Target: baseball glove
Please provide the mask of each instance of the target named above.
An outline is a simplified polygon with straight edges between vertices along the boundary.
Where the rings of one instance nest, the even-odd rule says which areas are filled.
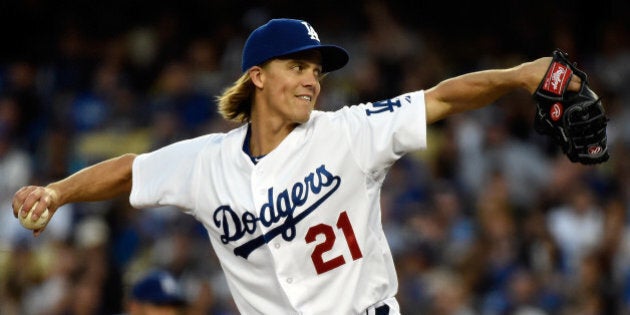
[[[584,164],[596,164],[605,162],[609,159],[606,128],[608,120],[601,100],[590,87],[586,73],[577,68],[575,63],[570,62],[566,53],[558,49],[553,52],[553,57],[545,76],[532,96],[537,104],[534,128],[539,134],[549,136],[555,145],[559,146],[567,157],[573,162],[578,162]],[[572,76],[577,75],[581,80],[581,86],[578,92],[566,91]]]

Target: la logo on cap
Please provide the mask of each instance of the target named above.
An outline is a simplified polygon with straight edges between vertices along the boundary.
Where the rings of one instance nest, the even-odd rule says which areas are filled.
[[[311,39],[316,40],[319,42],[320,42],[320,40],[317,33],[313,27],[311,25],[304,21],[300,22],[306,27],[308,35],[309,35]]]

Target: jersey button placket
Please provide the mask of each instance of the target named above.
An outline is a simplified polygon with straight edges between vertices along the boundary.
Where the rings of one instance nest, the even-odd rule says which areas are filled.
[[[272,176],[263,176],[266,174],[271,174],[259,165],[256,165],[253,170],[250,183],[253,194],[254,204],[256,216],[259,216],[261,209],[265,203],[269,202],[269,189],[271,188],[273,179]],[[263,234],[267,233],[274,226],[265,226],[259,219],[257,222],[258,230]],[[265,245],[268,249],[272,249],[271,242]]]
[[[264,197],[266,197],[267,192],[268,188],[264,185],[269,180],[265,180],[264,176],[265,172],[260,166],[257,166],[254,171],[251,182],[253,190],[251,191],[257,192]]]

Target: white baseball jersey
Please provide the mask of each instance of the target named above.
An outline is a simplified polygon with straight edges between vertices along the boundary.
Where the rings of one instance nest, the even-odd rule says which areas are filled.
[[[399,310],[394,298],[398,286],[393,259],[381,225],[380,188],[391,165],[404,154],[426,146],[426,129],[424,92],[418,91],[383,101],[346,107],[333,112],[313,111],[308,122],[298,126],[271,152],[255,164],[242,149],[248,126],[243,126],[224,134],[211,134],[175,143],[150,153],[139,155],[133,165],[133,184],[130,203],[137,208],[171,205],[182,208],[204,224],[224,271],[235,302],[242,314],[357,314],[384,300],[393,301],[393,314]]]

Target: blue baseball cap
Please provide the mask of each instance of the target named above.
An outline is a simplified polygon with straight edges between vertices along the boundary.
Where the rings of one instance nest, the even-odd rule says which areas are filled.
[[[168,272],[161,270],[157,270],[149,273],[135,283],[132,289],[131,295],[133,299],[140,302],[158,305],[186,305],[186,300],[180,286],[174,277]]]
[[[349,56],[346,50],[338,46],[332,45],[322,45],[315,30],[308,22],[300,20],[283,18],[281,19],[273,19],[253,31],[248,38],[244,46],[242,58],[242,71],[244,72],[253,66],[259,65],[271,59],[309,50],[317,50],[321,52],[322,56],[322,72],[330,72],[341,68],[347,64]]]

